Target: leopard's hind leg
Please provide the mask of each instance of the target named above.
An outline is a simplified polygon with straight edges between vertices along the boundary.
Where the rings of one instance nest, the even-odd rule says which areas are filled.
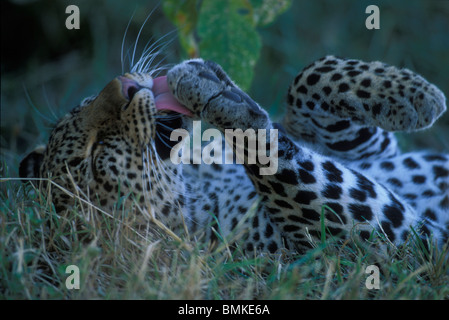
[[[322,153],[350,161],[388,158],[398,154],[397,143],[392,131],[415,131],[430,127],[434,122],[446,109],[444,93],[420,76],[407,69],[399,69],[381,62],[365,62],[358,60],[337,58],[333,56],[327,56],[308,66],[298,74],[289,88],[287,110],[282,123],[289,135],[297,141],[309,143],[314,148],[318,147]]]
[[[421,217],[436,228],[440,228],[447,239],[449,232],[449,159],[448,155],[423,152],[400,154],[393,131],[416,131],[430,127],[446,109],[445,96],[438,88],[410,70],[397,68],[381,62],[366,62],[350,59],[342,59],[331,56],[327,56],[306,67],[294,80],[289,89],[287,111],[282,123],[289,135],[299,143],[306,143],[310,147],[324,154],[329,155],[381,183],[414,208]]]

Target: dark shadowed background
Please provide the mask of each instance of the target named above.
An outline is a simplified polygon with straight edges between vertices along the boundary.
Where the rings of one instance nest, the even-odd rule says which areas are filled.
[[[125,50],[132,47],[142,25],[150,12],[155,9],[140,36],[140,49],[151,39],[155,41],[168,34],[165,42],[172,40],[163,54],[166,63],[175,63],[181,59],[182,53],[177,40],[175,28],[164,15],[159,1],[139,0],[116,1],[106,0],[85,1],[23,0],[1,0],[1,168],[5,176],[5,163],[11,176],[17,176],[17,166],[22,156],[40,143],[45,143],[53,123],[66,112],[78,104],[80,100],[101,90],[106,83],[122,72],[120,58],[121,46],[126,27],[131,19],[126,41]],[[390,64],[411,69],[422,75],[449,95],[449,0],[384,1],[326,0],[304,1],[293,0],[292,6],[273,23],[260,29],[263,46],[260,58],[256,66],[255,77],[249,93],[275,117],[281,116],[289,83],[300,70],[314,60],[328,54],[361,59],[367,61],[380,60]],[[405,149],[430,148],[448,152],[449,148],[449,117],[447,113],[431,130],[410,135],[399,134],[401,144]],[[366,30],[365,25],[365,7],[373,3],[381,9],[380,30]],[[64,26],[67,15],[64,10],[71,3],[80,8],[81,26],[80,30],[69,30]]]

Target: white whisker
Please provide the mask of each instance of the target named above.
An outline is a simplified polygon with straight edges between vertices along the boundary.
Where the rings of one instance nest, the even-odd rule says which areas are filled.
[[[42,88],[45,100],[47,104],[49,111],[50,109],[51,116],[52,116],[54,120],[53,119],[52,123],[57,122],[60,117],[55,113],[54,109],[49,100],[48,96],[47,91],[44,85],[42,85]]]
[[[156,124],[165,128],[171,131],[172,131],[175,129],[159,121],[156,121]],[[165,135],[163,136],[169,139],[169,137]]]
[[[166,139],[162,139],[165,138],[163,137],[168,138],[167,136],[161,133],[157,132],[156,133],[156,134],[159,139],[166,147],[171,148],[170,144],[169,146],[168,143],[164,140]]]
[[[143,70],[148,70],[150,65],[154,62],[155,58],[162,52],[164,52],[167,47],[174,41],[175,37],[173,37],[165,42],[162,42],[163,40],[176,30],[173,30],[162,37],[157,41],[154,44],[155,48],[145,57],[145,55],[143,55],[144,61],[148,59],[148,61],[143,68]],[[166,59],[164,58],[154,67],[156,68]],[[157,48],[157,51],[153,53],[154,49],[155,51]],[[162,43],[157,43],[160,42]]]
[[[150,156],[148,147],[147,145],[146,150],[143,150],[142,155],[142,162],[144,170],[143,169],[142,176],[142,183],[144,194],[145,203],[151,205],[151,201],[150,200],[153,196],[153,194],[152,185],[150,180],[151,172],[150,173],[151,167],[149,163],[149,158]],[[149,186],[150,190],[147,189],[147,186]],[[148,192],[150,197],[148,199]]]
[[[173,120],[178,119],[182,117],[181,114],[177,113],[167,113],[165,114],[156,114],[154,117],[155,121],[156,119],[157,124],[159,124],[159,120]]]
[[[150,66],[159,55],[171,44],[175,37],[164,42],[165,38],[171,35],[175,30],[173,30],[162,37],[149,46],[148,42],[144,49],[139,60],[134,64],[132,64],[132,72],[147,72],[150,68]],[[165,58],[157,64],[156,69],[160,65]]]
[[[140,37],[142,31],[145,25],[151,16],[154,12],[156,10],[157,6],[151,11],[143,23],[138,33],[135,43],[132,57],[131,61],[131,65],[134,65],[134,59],[137,47]]]
[[[25,85],[26,84],[23,84],[23,88],[27,99],[29,104],[32,108],[41,118],[45,120],[51,124],[50,129],[57,123],[58,119],[52,119],[41,112],[40,112],[36,106],[33,102],[29,94],[28,90]]]
[[[123,57],[124,46],[126,38],[127,33],[130,25],[135,13],[135,9],[131,17],[128,22],[122,41],[121,50],[121,59],[122,75],[124,72],[124,55]]]
[[[161,67],[156,69],[151,70],[150,75],[151,77],[155,78],[159,76],[162,71],[170,69],[170,66],[166,65],[168,66]]]

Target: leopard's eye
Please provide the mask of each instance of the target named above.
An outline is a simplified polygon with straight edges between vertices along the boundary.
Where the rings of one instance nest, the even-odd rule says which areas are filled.
[[[92,154],[94,153],[96,149],[100,146],[102,146],[106,143],[103,142],[105,141],[101,139],[97,140],[95,140],[90,146],[90,148],[89,153]]]
[[[99,141],[95,141],[92,146],[91,149],[92,154],[97,148],[102,146],[104,145],[104,141],[102,140],[97,140]]]

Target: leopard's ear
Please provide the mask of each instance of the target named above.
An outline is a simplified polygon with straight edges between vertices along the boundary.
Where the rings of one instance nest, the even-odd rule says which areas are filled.
[[[19,177],[24,178],[23,182],[26,182],[26,178],[40,178],[40,169],[43,161],[44,155],[46,148],[45,146],[39,146],[34,150],[27,155],[20,163],[19,170]]]

